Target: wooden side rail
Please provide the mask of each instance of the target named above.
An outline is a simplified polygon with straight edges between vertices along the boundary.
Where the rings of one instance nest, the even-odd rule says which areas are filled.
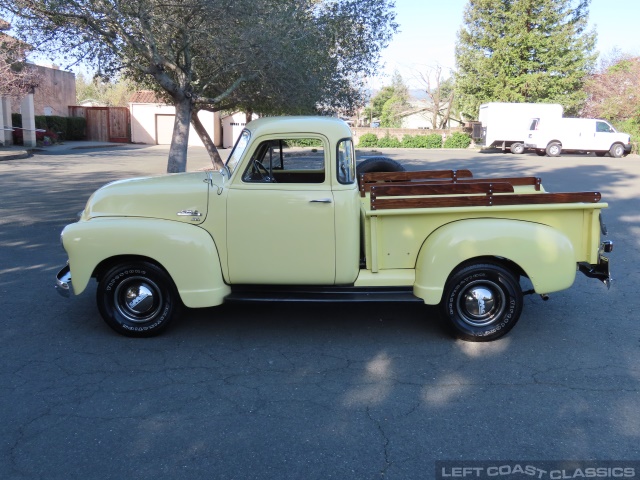
[[[371,210],[422,208],[453,207],[482,206],[493,206],[539,204],[568,203],[596,203],[600,201],[602,195],[598,192],[552,193],[522,194],[507,194],[495,195],[491,193],[483,195],[462,196],[431,196],[427,195],[420,197],[404,198],[385,197],[381,198],[375,193],[376,187],[371,190]]]
[[[364,197],[365,193],[369,191],[371,184],[391,182],[419,182],[448,179],[453,181],[464,178],[473,178],[472,172],[466,169],[459,170],[441,170],[400,172],[374,172],[361,174],[358,179],[361,196]]]
[[[485,182],[463,183],[426,183],[404,184],[375,184],[371,186],[371,200],[381,197],[400,196],[443,195],[485,194],[500,193],[514,193],[513,185],[506,182]]]

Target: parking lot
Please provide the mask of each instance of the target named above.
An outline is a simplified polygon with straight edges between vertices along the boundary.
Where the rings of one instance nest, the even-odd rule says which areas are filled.
[[[359,152],[361,157],[383,153],[413,169],[470,168],[476,176],[539,175],[548,191],[600,191],[610,208],[603,214],[615,249],[612,255],[613,288],[579,274],[572,289],[542,298],[528,295],[519,324],[503,339],[484,344],[455,341],[440,326],[437,309],[416,305],[230,305],[187,312],[162,337],[132,340],[115,334],[101,319],[95,305],[95,284],[80,296],[65,300],[53,290],[54,276],[67,260],[58,240],[61,229],[73,220],[93,191],[111,180],[165,172],[168,147],[123,146],[111,149],[80,150],[0,162],[0,288],[1,308],[0,479],[142,479],[173,478],[196,479],[430,479],[437,460],[640,460],[640,198],[640,156],[622,158],[570,155],[557,158],[457,150],[392,150]],[[204,169],[209,162],[203,149],[191,149],[188,170]]]

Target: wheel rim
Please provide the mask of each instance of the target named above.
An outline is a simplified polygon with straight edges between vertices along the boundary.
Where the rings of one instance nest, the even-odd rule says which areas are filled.
[[[621,156],[623,151],[621,146],[616,146],[614,152],[615,155],[619,157],[620,156]]]
[[[552,145],[550,148],[550,153],[555,156],[559,154],[560,148],[556,145]]]
[[[160,312],[163,301],[163,296],[158,286],[153,282],[147,278],[141,277],[131,277],[117,286],[114,296],[115,300],[115,307],[120,314],[129,321],[136,323],[141,323],[146,322],[152,319]]]
[[[465,289],[458,298],[457,307],[458,314],[463,321],[468,324],[475,327],[480,327],[488,325],[500,318],[505,310],[506,300],[504,292],[500,286],[493,282],[484,280],[473,282],[466,286]]]

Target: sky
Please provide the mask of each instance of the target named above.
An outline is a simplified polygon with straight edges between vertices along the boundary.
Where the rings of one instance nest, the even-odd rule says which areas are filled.
[[[463,12],[468,0],[395,0],[396,8],[396,20],[400,26],[400,30],[382,54],[383,65],[377,78],[371,80],[371,88],[377,88],[390,82],[391,74],[397,69],[411,87],[420,87],[419,82],[415,79],[419,71],[426,71],[429,67],[440,65],[445,76],[455,67],[454,51],[457,34],[462,24]],[[625,53],[640,55],[640,35],[637,30],[640,16],[640,0],[592,0],[589,10],[589,24],[596,29],[598,39],[596,49],[603,55],[610,53],[615,46]]]

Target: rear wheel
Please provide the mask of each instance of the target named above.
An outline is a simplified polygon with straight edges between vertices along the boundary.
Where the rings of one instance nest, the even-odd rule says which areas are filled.
[[[595,152],[596,156],[601,157],[603,157],[609,152],[605,151],[597,151]]]
[[[157,335],[163,331],[177,314],[181,305],[178,293],[173,282],[167,273],[152,263],[146,262],[132,262],[119,264],[107,272],[99,282],[97,292],[97,303],[101,316],[110,327],[120,334],[133,337],[147,337]]]
[[[544,156],[546,155],[546,151],[543,149],[536,149],[535,152],[538,156]]]
[[[624,146],[621,144],[613,144],[609,152],[612,157],[616,158],[620,158],[624,155],[625,151],[624,150]]]
[[[550,157],[556,157],[560,156],[562,148],[561,144],[558,142],[553,142],[549,143],[546,149],[546,155]]]
[[[479,342],[496,340],[510,331],[519,319],[523,305],[523,296],[517,276],[505,268],[497,264],[487,263],[469,265],[460,269],[452,274],[445,287],[443,300],[441,306],[444,315],[455,336],[461,339]]]
[[[520,143],[513,143],[510,147],[510,151],[514,154],[520,154],[524,153],[525,149],[524,144]]]

